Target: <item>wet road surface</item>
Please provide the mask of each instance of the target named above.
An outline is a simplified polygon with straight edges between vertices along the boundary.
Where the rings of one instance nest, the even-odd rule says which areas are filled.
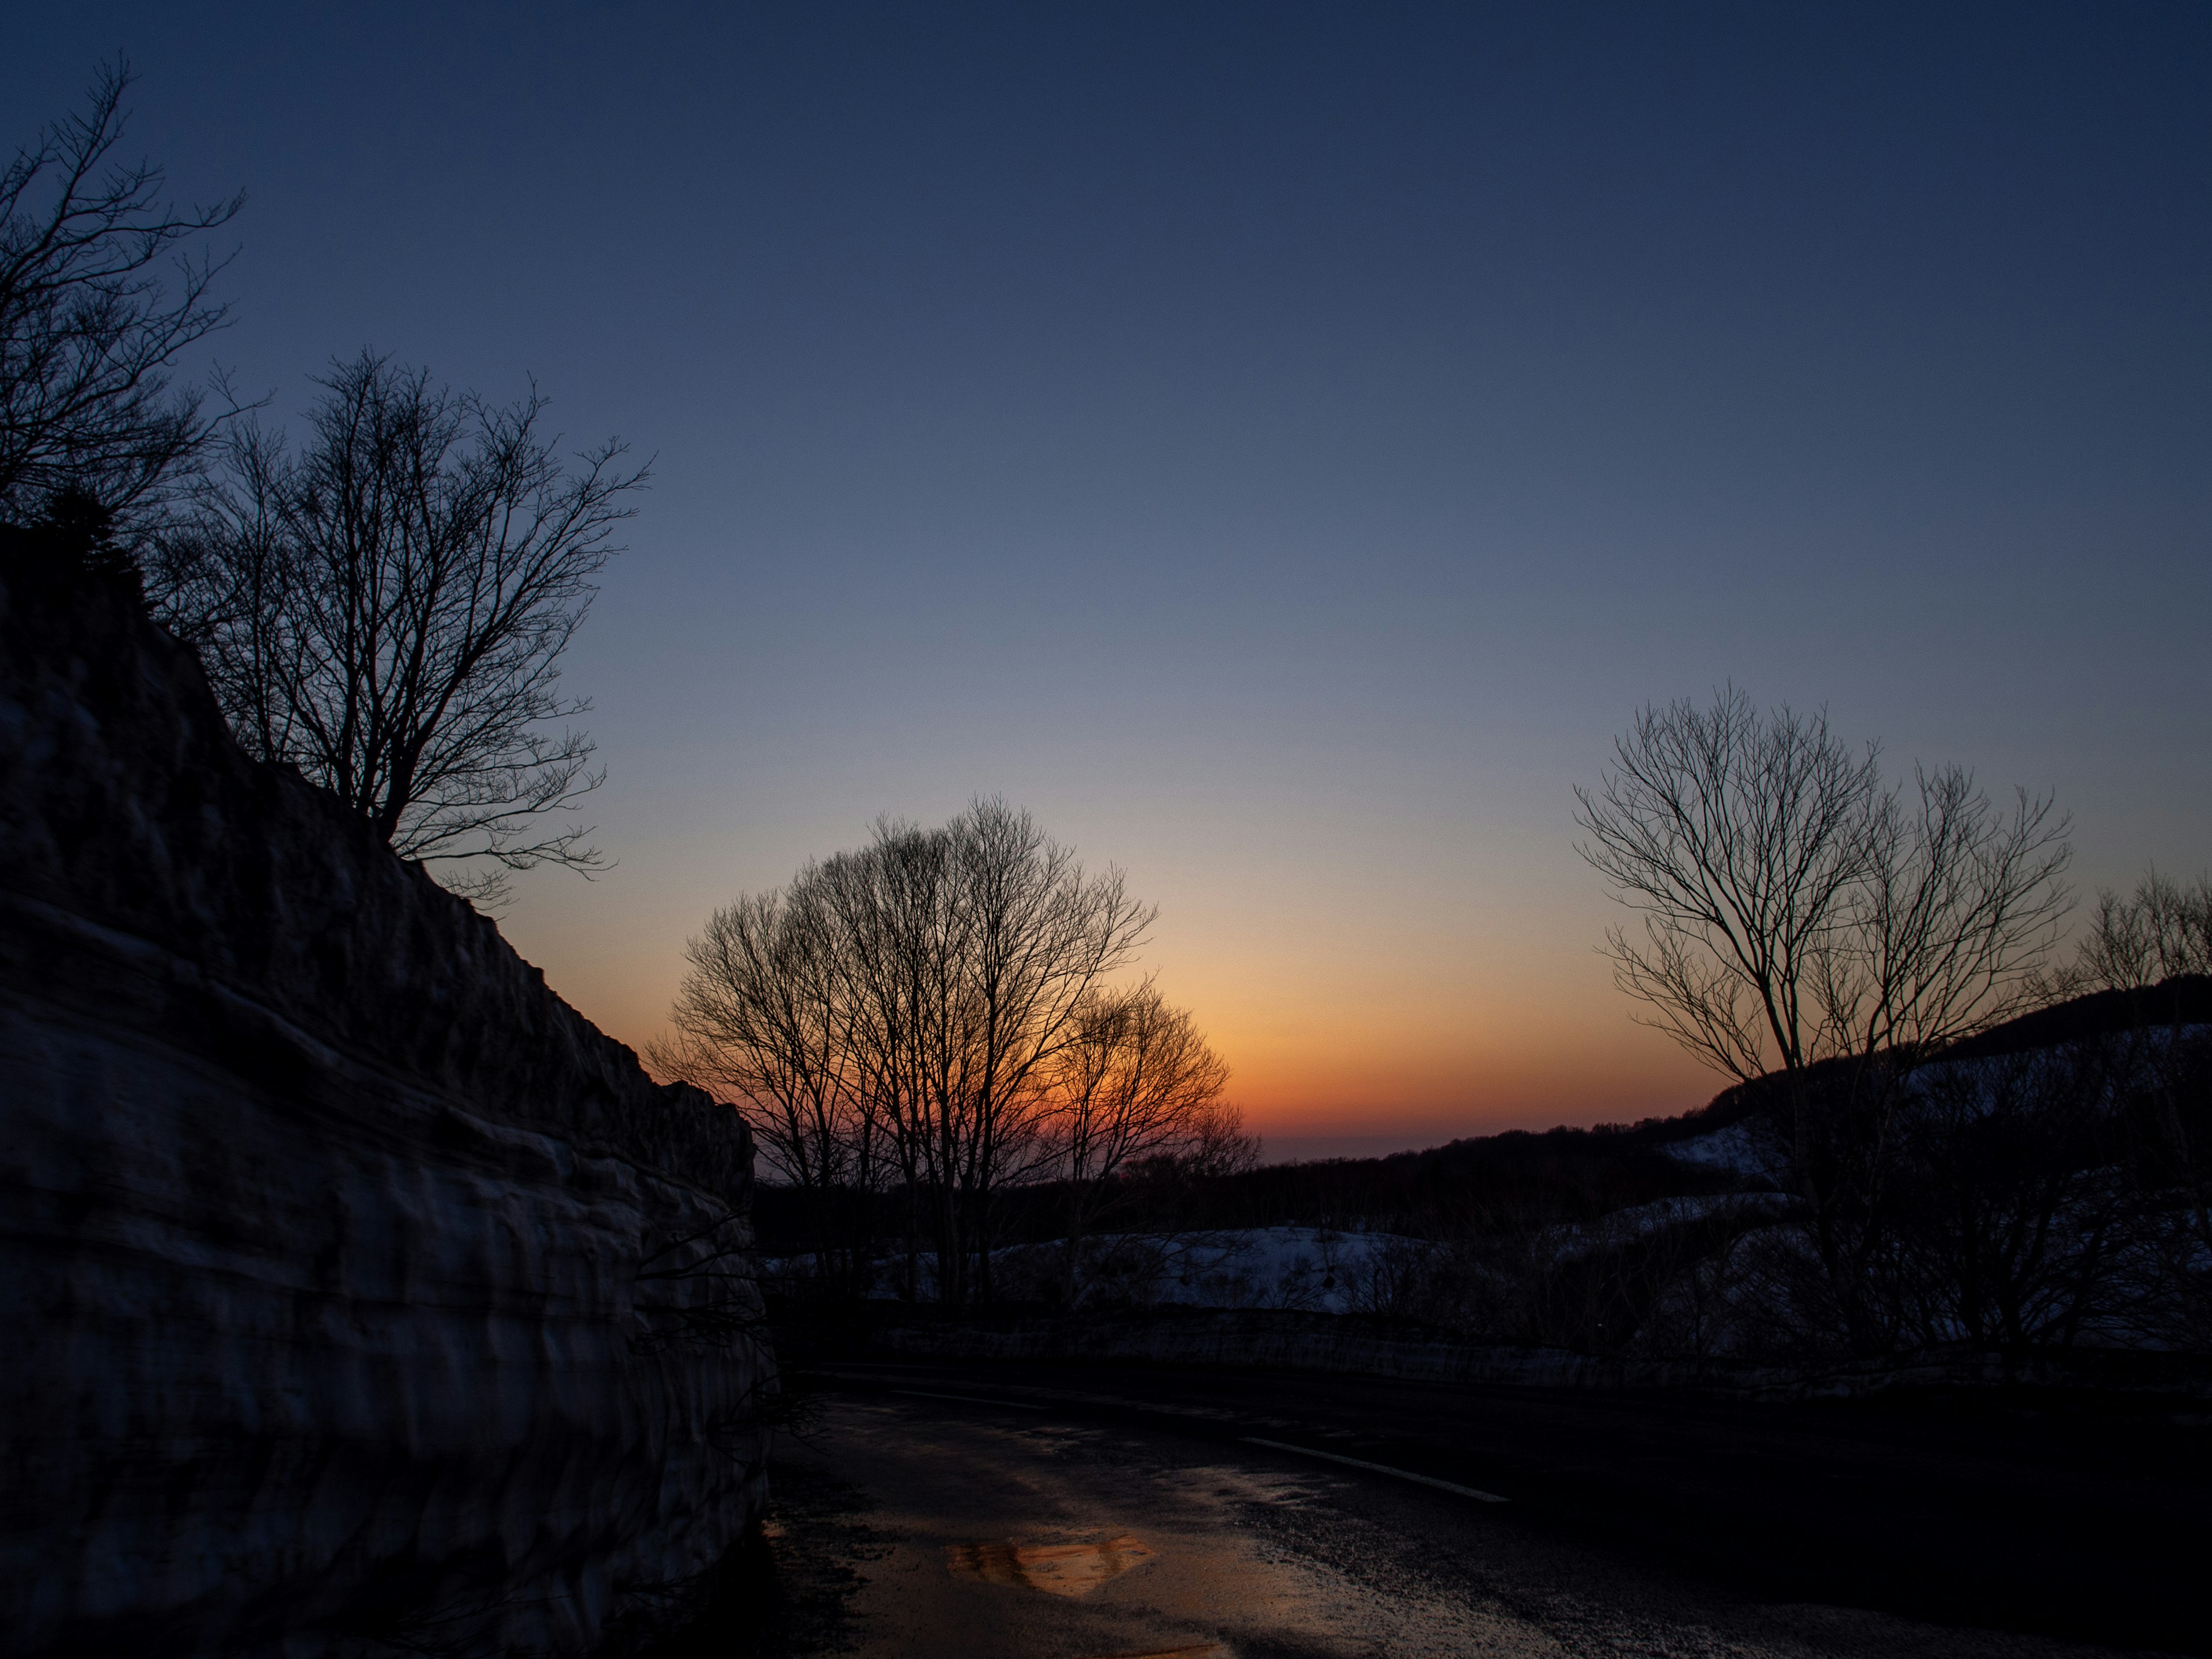
[[[784,1650],[889,1659],[1098,1659],[1175,1655],[1185,1659],[1360,1659],[1404,1655],[2077,1656],[2112,1650],[2037,1631],[2053,1625],[1972,1567],[1993,1546],[1957,1530],[1973,1509],[1912,1503],[1920,1488],[1895,1483],[1911,1468],[1942,1486],[1975,1470],[2000,1509],[2079,1498],[2066,1484],[2105,1473],[2126,1488],[2106,1445],[2086,1470],[2020,1461],[2015,1436],[2002,1458],[1960,1425],[1895,1424],[1863,1413],[1747,1413],[1708,1401],[1638,1402],[1312,1377],[1149,1370],[848,1366],[824,1374],[816,1425],[777,1452],[773,1548],[793,1608]],[[1913,1577],[1854,1584],[1849,1576],[1945,1534],[1963,1572],[1923,1561],[1923,1578],[1954,1586],[1953,1606],[1935,1605]],[[2051,1605],[2097,1635],[2097,1563],[2074,1564],[2075,1595]],[[1856,1543],[1823,1569],[1797,1562],[1819,1540],[1810,1512]],[[1882,1539],[1864,1537],[1870,1518],[1841,1468],[1889,1496]],[[2142,1619],[2116,1619],[2112,1647],[2140,1647]],[[2009,1632],[1958,1620],[1980,1599]],[[2201,1520],[2176,1552],[2203,1563]]]

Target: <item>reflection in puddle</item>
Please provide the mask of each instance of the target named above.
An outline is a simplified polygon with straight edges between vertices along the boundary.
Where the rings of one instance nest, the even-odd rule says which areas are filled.
[[[1000,1584],[1024,1586],[1065,1596],[1079,1596],[1152,1557],[1153,1552],[1134,1538],[1126,1536],[1103,1542],[1023,1547],[1009,1541],[946,1546],[947,1565],[952,1572]],[[1203,1654],[1204,1648],[1169,1651]]]

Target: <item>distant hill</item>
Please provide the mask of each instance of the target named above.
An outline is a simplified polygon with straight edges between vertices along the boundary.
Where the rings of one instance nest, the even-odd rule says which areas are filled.
[[[1487,1207],[1510,1206],[1522,1214],[1577,1221],[1657,1199],[1743,1189],[1747,1179],[1729,1169],[1677,1160],[1668,1149],[1730,1126],[1752,1115],[1753,1091],[1737,1084],[1720,1091],[1706,1104],[1675,1116],[1584,1128],[1561,1127],[1540,1133],[1515,1130],[1385,1157],[1267,1166],[1211,1184],[1206,1206],[1224,1225],[1361,1224],[1425,1232]],[[1964,1060],[2028,1051],[2154,1024],[2212,1023],[2212,978],[2191,975],[2141,990],[2092,993],[2016,1018],[1954,1047],[1945,1058]]]
[[[2089,994],[2024,1015],[1955,1046],[1947,1058],[1968,1059],[2027,1051],[2154,1025],[2212,1024],[2212,976],[2176,975],[2154,987]]]
[[[1322,1225],[1440,1237],[1482,1221],[1581,1222],[1658,1200],[1749,1190],[1766,1184],[1725,1164],[1670,1156],[1681,1145],[1742,1122],[1755,1109],[1750,1089],[1732,1085],[1700,1107],[1671,1117],[1540,1132],[1513,1130],[1386,1156],[1265,1165],[1241,1174],[1180,1183],[1130,1182],[1126,1202],[1108,1224],[1116,1231]],[[2014,1018],[1954,1048],[1948,1058],[1970,1059],[2030,1050],[2148,1024],[2212,1023],[2212,978],[2187,975],[2142,991],[2093,993]],[[1061,1201],[1055,1188],[1047,1185],[1000,1194],[999,1236],[1008,1243],[1058,1237]],[[755,1208],[764,1249],[771,1254],[806,1248],[801,1208],[795,1194],[763,1188]]]

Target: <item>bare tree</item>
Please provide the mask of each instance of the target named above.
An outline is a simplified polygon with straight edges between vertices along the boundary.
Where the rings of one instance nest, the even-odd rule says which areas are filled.
[[[1686,702],[1639,711],[1596,795],[1577,787],[1577,823],[1591,838],[1577,849],[1645,919],[1641,940],[1616,927],[1607,935],[1620,988],[1646,1006],[1643,1018],[1723,1073],[1747,1081],[1774,1069],[1798,1072],[1819,1057],[1820,967],[1869,865],[1869,824],[1881,789],[1875,752],[1855,754],[1829,733],[1824,716],[1801,716],[1786,708],[1764,718],[1746,694],[1729,686],[1707,711]]]
[[[199,647],[234,730],[262,757],[291,763],[358,811],[404,855],[427,861],[473,860],[447,884],[486,906],[505,896],[507,872],[548,862],[587,870],[600,862],[583,829],[547,826],[601,781],[585,735],[539,729],[590,707],[559,694],[557,665],[596,592],[589,580],[617,550],[612,538],[647,471],[622,465],[623,446],[610,440],[566,470],[540,427],[545,400],[535,392],[511,407],[433,386],[426,374],[368,352],[332,367],[301,450],[247,424],[231,436],[224,477],[207,491],[193,524],[162,543],[161,616]]]
[[[123,103],[133,76],[121,60],[99,72],[80,112],[47,126],[0,172],[0,518],[21,523],[66,489],[81,492],[125,527],[158,510],[210,434],[198,395],[173,388],[169,371],[181,352],[226,323],[228,307],[210,299],[211,284],[225,263],[194,248],[196,240],[230,222],[243,198],[182,209],[166,202],[161,169],[118,156],[129,126]]]
[[[1074,1302],[1082,1243],[1111,1206],[1121,1176],[1149,1160],[1190,1154],[1215,1156],[1225,1134],[1235,1133],[1234,1109],[1221,1101],[1229,1070],[1202,1037],[1188,1012],[1168,1006],[1150,981],[1127,990],[1097,994],[1077,1012],[1069,1039],[1055,1056],[1046,1080],[1054,1173],[1063,1184],[1067,1203],[1061,1283],[1065,1299]]]
[[[868,846],[807,866],[783,893],[742,900],[718,915],[690,949],[691,966],[672,1015],[679,1038],[654,1053],[663,1069],[734,1096],[794,1179],[814,1182],[828,1203],[841,1186],[897,1180],[907,1202],[907,1292],[919,1295],[924,1245],[934,1254],[939,1295],[948,1302],[989,1297],[994,1194],[1048,1168],[1055,1069],[1114,975],[1131,959],[1154,913],[1129,896],[1120,871],[1091,873],[1023,812],[983,800],[939,830],[880,821]]]
[[[991,1200],[998,1186],[1034,1172],[1022,1162],[1047,1118],[1050,1062],[1077,1033],[1079,1018],[1113,973],[1128,963],[1158,913],[1128,896],[1121,871],[1087,874],[1071,849],[1050,840],[1027,814],[992,799],[976,803],[951,825],[959,878],[960,921],[969,951],[960,1029],[969,1063],[962,1074],[964,1099],[946,1096],[939,1121],[963,1117],[970,1136],[957,1172],[979,1275],[975,1288],[985,1300],[990,1297]]]
[[[1745,693],[1729,686],[1708,711],[1686,702],[1640,711],[1597,793],[1577,789],[1582,854],[1644,919],[1641,939],[1616,927],[1607,939],[1620,988],[1646,1006],[1645,1018],[1716,1068],[1745,1083],[1837,1059],[1906,1051],[1919,1056],[2014,1013],[2036,990],[2031,970],[2053,942],[2066,906],[2067,821],[2047,799],[2021,795],[2010,813],[1998,811],[1963,768],[1917,771],[1914,796],[1883,782],[1875,747],[1854,753],[1829,733],[1825,719],[1782,708],[1763,716]]]
[[[2212,975],[2212,878],[2201,878],[2192,889],[2153,871],[2139,883],[2132,895],[2124,898],[2112,890],[2100,890],[2096,912],[2081,951],[2076,979],[2085,988],[2143,991],[2172,977],[2187,975]]]
[[[1703,1060],[1757,1091],[1784,1122],[1798,1197],[1833,1314],[1855,1348],[1877,1350],[1898,1339],[1902,1312],[1881,1278],[1892,1256],[1892,1120],[1911,1069],[1951,1042],[2011,1016],[2039,993],[2035,970],[2054,941],[2066,906],[2067,820],[2023,792],[2010,812],[1998,811],[1962,768],[1917,771],[1913,793],[1884,783],[1875,747],[1855,752],[1830,734],[1824,719],[1781,708],[1763,715],[1742,691],[1727,686],[1708,710],[1686,702],[1640,711],[1597,793],[1577,789],[1583,854],[1644,920],[1640,938],[1618,928],[1607,934],[1619,986],[1646,1006],[1644,1018]]]
[[[965,1144],[962,1079],[966,1060],[959,1011],[966,942],[949,830],[879,819],[869,846],[829,860],[817,876],[836,922],[842,981],[850,1002],[851,1065],[861,1091],[889,1126],[905,1201],[904,1295],[919,1299],[923,1245],[935,1216],[940,1297],[952,1282],[960,1249],[951,1233],[957,1160],[942,1149]]]
[[[1914,791],[1876,791],[1863,826],[1863,866],[1845,892],[1838,925],[1820,937],[1814,951],[1822,1054],[1923,1058],[1964,1036],[2010,1017],[2040,996],[2039,969],[2053,945],[2069,900],[2061,877],[2069,860],[2068,822],[2050,800],[2018,793],[2009,813],[1996,807],[1962,767],[1948,766],[1932,772],[1917,768]]]

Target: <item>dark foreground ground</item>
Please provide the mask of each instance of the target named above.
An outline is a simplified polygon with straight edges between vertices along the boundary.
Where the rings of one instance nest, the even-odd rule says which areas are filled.
[[[1485,1389],[1329,1376],[1129,1367],[846,1364],[817,1373],[814,1423],[777,1453],[772,1534],[741,1601],[776,1608],[764,1629],[732,1607],[695,1632],[697,1653],[854,1654],[891,1659],[1078,1659],[1109,1656],[1286,1659],[1411,1655],[2056,1655],[2127,1649],[2212,1653],[2207,1549],[2212,1431],[2168,1419],[2008,1402],[1753,1406],[1701,1397]]]

